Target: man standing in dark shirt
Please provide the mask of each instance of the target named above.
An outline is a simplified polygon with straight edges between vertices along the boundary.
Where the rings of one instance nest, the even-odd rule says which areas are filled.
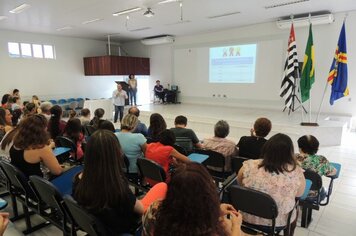
[[[265,138],[269,133],[272,127],[271,122],[269,119],[265,118],[259,118],[255,121],[254,126],[251,130],[251,136],[245,136],[241,137],[237,145],[239,149],[239,156],[248,158],[253,159],[259,159],[260,157],[261,151],[263,146],[267,140]]]

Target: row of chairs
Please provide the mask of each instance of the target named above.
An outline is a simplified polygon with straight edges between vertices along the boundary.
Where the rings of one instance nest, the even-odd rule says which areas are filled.
[[[22,231],[26,235],[51,224],[55,226],[62,231],[64,236],[76,236],[78,230],[83,230],[91,236],[112,235],[106,227],[94,216],[78,205],[74,199],[70,195],[62,196],[58,189],[50,182],[38,176],[30,176],[28,180],[21,171],[9,163],[1,161],[0,166],[6,177],[7,181],[7,187],[11,197],[14,217],[9,220],[14,221],[25,218],[26,224],[26,230]],[[46,222],[33,226],[31,222],[31,215],[35,214],[40,215]],[[19,215],[17,207],[17,201],[21,202],[23,209],[23,214]]]

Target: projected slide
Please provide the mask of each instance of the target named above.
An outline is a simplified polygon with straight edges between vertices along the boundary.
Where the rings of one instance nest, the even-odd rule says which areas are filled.
[[[209,53],[209,83],[255,83],[256,52],[256,44],[249,44],[247,45],[239,45],[219,47],[210,48]]]

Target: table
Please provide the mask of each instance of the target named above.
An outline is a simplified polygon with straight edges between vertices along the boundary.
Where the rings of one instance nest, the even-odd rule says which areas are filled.
[[[98,99],[94,100],[85,100],[84,104],[84,108],[88,108],[90,110],[92,118],[93,116],[94,118],[94,113],[96,109],[100,108],[104,109],[105,113],[103,117],[103,119],[112,120],[113,118],[113,112],[114,106],[112,103],[112,99]]]

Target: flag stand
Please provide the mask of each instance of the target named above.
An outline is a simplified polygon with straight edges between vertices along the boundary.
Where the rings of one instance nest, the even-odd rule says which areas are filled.
[[[292,103],[290,107],[289,108],[288,115],[290,115],[290,113],[295,111],[299,109],[301,107],[307,115],[307,113],[308,113],[298,97],[295,92],[296,92],[296,89],[297,85],[295,85],[296,83],[296,78],[294,78],[294,84],[292,91]],[[295,98],[298,102],[299,104],[295,109]],[[284,107],[283,112],[288,108],[286,107]],[[298,90],[299,92],[299,89]]]

